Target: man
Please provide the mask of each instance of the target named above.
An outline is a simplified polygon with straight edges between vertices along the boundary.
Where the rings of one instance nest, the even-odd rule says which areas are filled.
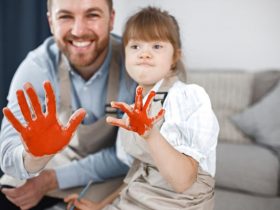
[[[19,67],[13,79],[8,97],[8,107],[23,124],[24,122],[16,98],[16,90],[21,89],[24,83],[31,82],[38,94],[41,101],[44,101],[44,92],[42,88],[43,81],[50,80],[55,91],[57,100],[58,116],[61,121],[65,123],[74,110],[83,107],[87,112],[85,119],[67,148],[49,161],[49,157],[34,158],[25,151],[18,134],[7,121],[3,119],[1,131],[0,148],[1,168],[7,174],[22,180],[29,179],[19,187],[12,189],[3,188],[0,197],[0,206],[4,208],[4,203],[8,203],[6,198],[11,202],[7,204],[7,209],[13,209],[17,206],[22,209],[28,209],[37,205],[34,209],[42,209],[52,205],[60,200],[46,197],[41,200],[44,195],[51,190],[73,186],[72,181],[76,180],[74,185],[84,185],[87,178],[79,177],[78,172],[89,164],[95,164],[95,171],[90,171],[89,176],[96,182],[102,181],[108,178],[122,175],[127,172],[127,167],[116,158],[114,144],[116,129],[105,124],[105,116],[110,114],[117,115],[115,111],[109,109],[108,103],[112,100],[117,100],[132,103],[135,84],[127,81],[121,54],[120,40],[109,33],[113,28],[115,13],[112,6],[112,0],[48,0],[48,19],[53,37],[47,38],[43,44],[29,54]],[[1,180],[1,184],[19,185],[23,183],[16,183],[14,179],[4,175]],[[70,162],[87,156],[92,153],[96,153],[89,157],[74,163],[77,170],[72,170],[73,164],[69,167]],[[48,169],[38,174],[47,163]]]

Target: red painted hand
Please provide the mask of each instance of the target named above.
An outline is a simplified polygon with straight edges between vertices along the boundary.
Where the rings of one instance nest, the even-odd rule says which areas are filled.
[[[128,120],[121,119],[117,119],[112,117],[107,117],[107,122],[112,125],[121,127],[138,133],[138,134],[143,136],[147,134],[148,131],[152,128],[155,123],[163,117],[164,113],[164,109],[161,109],[155,117],[150,117],[149,118],[148,113],[150,106],[152,100],[155,95],[155,91],[151,91],[144,105],[144,107],[142,103],[143,95],[142,97],[143,89],[141,86],[138,86],[136,90],[135,103],[134,107],[132,107],[124,103],[120,102],[112,102],[111,105],[112,107],[120,109],[128,115]]]
[[[30,100],[31,105],[35,113],[32,114],[26,100],[23,90],[17,90],[17,97],[20,108],[26,122],[26,125],[22,125],[18,119],[14,115],[9,108],[5,107],[3,110],[3,112],[6,117],[17,131],[21,134],[24,146],[27,152],[37,157],[47,155],[51,155],[56,153],[63,149],[69,142],[73,134],[83,119],[86,113],[83,109],[77,110],[71,117],[66,127],[65,127],[58,122],[56,114],[56,105],[54,92],[49,81],[44,82],[44,87],[46,95],[45,104],[46,102],[46,111],[44,114],[42,111],[39,99],[33,87],[30,83],[25,83],[24,88]]]

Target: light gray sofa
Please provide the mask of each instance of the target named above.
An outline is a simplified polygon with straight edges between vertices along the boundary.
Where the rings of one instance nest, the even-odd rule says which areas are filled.
[[[220,126],[220,132],[217,150],[217,158],[215,210],[280,210],[280,204],[279,183],[280,177],[279,175],[280,167],[279,161],[280,157],[280,139],[280,113],[277,109],[280,105],[280,71],[263,71],[254,73],[235,70],[228,71],[214,70],[197,71],[188,71],[187,78],[187,83],[196,83],[204,87],[211,99],[214,110],[218,118]],[[61,204],[47,210],[59,210],[65,208],[65,204]],[[259,126],[259,130],[264,130],[264,139],[261,135],[262,133],[256,130]],[[269,138],[270,133],[275,133],[275,135]],[[276,99],[275,101],[275,90],[276,92]],[[248,133],[250,137],[244,133]]]
[[[257,72],[250,72],[235,70],[226,71],[218,70],[193,70],[188,72],[187,79],[187,83],[196,83],[204,87],[211,99],[213,108],[218,118],[220,126],[220,132],[217,151],[216,187],[215,191],[216,195],[215,210],[280,210],[280,204],[279,183],[280,177],[279,173],[280,169],[280,95],[280,71],[274,71],[270,70]]]

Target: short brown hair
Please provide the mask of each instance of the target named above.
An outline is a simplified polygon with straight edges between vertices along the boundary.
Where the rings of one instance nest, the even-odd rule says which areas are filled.
[[[177,56],[175,52],[181,51],[181,44],[180,31],[178,23],[174,16],[170,15],[167,11],[163,11],[158,8],[149,6],[140,10],[140,11],[130,17],[126,23],[123,35],[123,43],[124,47],[127,45],[130,39],[146,41],[152,41],[156,40],[169,41],[172,45],[174,49],[174,56]],[[179,67],[184,69],[178,69],[180,73],[180,71],[185,71],[185,68],[181,60],[179,60],[172,69],[177,69],[175,68]],[[179,64],[179,66],[176,65]]]
[[[109,11],[112,11],[113,7],[113,1],[111,0],[106,0],[109,7]],[[47,8],[50,13],[51,10],[52,0],[47,0]]]
[[[175,52],[177,49],[181,49],[181,42],[178,23],[175,18],[166,11],[163,11],[158,8],[152,7],[146,7],[135,14],[129,18],[125,26],[123,37],[123,43],[125,47],[130,39],[147,41],[160,40],[165,41],[169,41],[173,45]]]

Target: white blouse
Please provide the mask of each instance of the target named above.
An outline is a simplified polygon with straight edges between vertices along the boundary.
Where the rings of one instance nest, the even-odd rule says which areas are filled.
[[[219,127],[216,117],[212,109],[209,97],[203,88],[194,84],[187,84],[177,81],[170,89],[163,105],[164,110],[165,108],[164,122],[160,130],[160,132],[169,143],[171,145],[179,152],[190,156],[197,161],[202,169],[210,174],[214,177],[216,169],[216,150]],[[117,157],[130,167],[134,158],[125,152],[118,134],[117,139]],[[152,90],[156,91],[159,89],[162,79],[154,86]],[[146,101],[146,97],[142,100]]]

